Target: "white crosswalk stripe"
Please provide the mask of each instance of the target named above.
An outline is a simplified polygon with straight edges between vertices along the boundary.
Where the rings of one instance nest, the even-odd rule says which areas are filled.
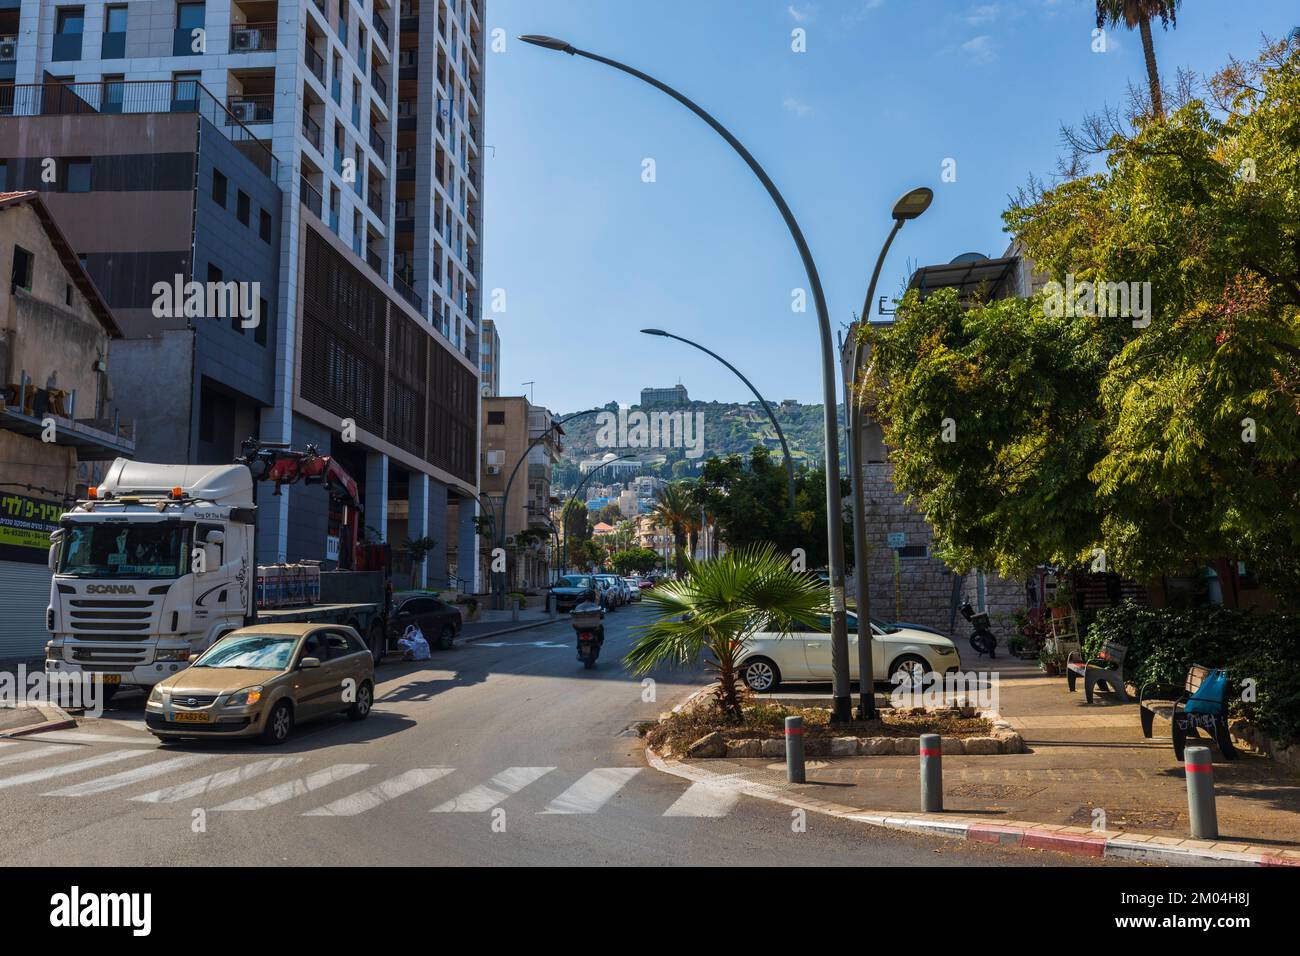
[[[726,816],[740,799],[741,793],[702,780],[691,784],[685,792],[664,812],[663,816],[672,817],[717,818]]]
[[[549,814],[587,814],[597,812],[625,786],[642,769],[635,767],[596,768],[586,774],[550,803],[542,813]]]
[[[440,813],[447,812],[486,812],[513,794],[556,768],[553,767],[512,767],[495,776],[486,784],[477,786],[455,798],[434,808],[430,812]]]
[[[171,803],[193,798],[257,778],[271,772],[296,766],[303,761],[303,757],[281,757],[262,760],[233,769],[225,770],[133,797],[132,801],[155,803]]]
[[[329,768],[268,788],[250,796],[238,799],[215,807],[215,811],[246,811],[264,809],[310,793],[368,769],[371,764],[335,764]]]
[[[70,775],[108,764],[138,757],[149,752],[144,750],[115,750],[92,757],[0,779],[0,788],[39,782],[56,777]],[[54,747],[53,749],[66,753],[66,747]]]
[[[303,816],[354,816],[375,808],[388,801],[417,789],[454,772],[452,768],[426,768],[412,770],[386,781],[335,801],[322,807],[305,812]]]
[[[82,797],[121,788],[208,760],[211,755],[201,754],[176,756],[139,767],[47,792],[42,796]]]
[[[66,754],[78,752],[64,746],[48,745],[40,747],[31,747],[0,757],[0,766],[23,762],[57,754]]]

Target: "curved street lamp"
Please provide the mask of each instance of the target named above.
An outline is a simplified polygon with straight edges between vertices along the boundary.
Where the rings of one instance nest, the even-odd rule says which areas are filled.
[[[865,523],[865,495],[862,481],[863,453],[861,427],[862,410],[857,389],[861,357],[860,328],[855,328],[851,362],[845,368],[845,396],[849,435],[847,445],[851,475],[855,573],[855,588],[857,599],[857,628],[860,686],[858,717],[863,720],[875,718],[874,679],[871,655],[872,638],[868,589],[867,547]],[[892,211],[894,224],[878,255],[868,288],[860,322],[864,325],[868,324],[877,282],[887,253],[893,241],[905,222],[921,216],[933,201],[933,191],[926,187],[910,190],[896,202]]]
[[[705,122],[733,148],[760,181],[777,207],[796,245],[809,281],[818,321],[821,347],[824,418],[828,563],[831,589],[832,666],[834,704],[832,720],[838,724],[851,720],[851,704],[844,592],[844,564],[836,385],[836,360],[830,319],[819,274],[804,235],[784,198],[764,169],[734,135],[709,113],[678,91],[649,75],[625,64],[576,47],[564,40],[542,35],[523,35],[519,40],[533,45],[602,63],[643,81],[678,101]]]
[[[778,436],[784,453],[788,482],[788,501],[790,512],[794,513],[796,505],[795,498],[795,481],[792,457],[783,431],[770,405],[747,378],[733,365],[716,353],[698,343],[675,334],[659,329],[641,329],[642,334],[672,338],[689,345],[709,355],[729,369],[748,387],[764,408]]]
[[[569,504],[576,500],[583,489],[591,479],[596,474],[608,466],[620,461],[631,459],[638,456],[631,454],[627,454],[603,462],[587,474],[578,485],[572,495],[561,508],[561,523],[565,525],[565,531],[563,543],[562,564],[562,573],[567,572],[567,557],[568,527],[564,516]]]

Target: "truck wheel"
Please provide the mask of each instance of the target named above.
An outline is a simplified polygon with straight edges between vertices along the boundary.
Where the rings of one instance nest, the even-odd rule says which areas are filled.
[[[375,664],[380,664],[387,651],[386,633],[382,621],[376,620],[371,623],[367,636],[367,644],[370,648]]]
[[[443,651],[452,649],[455,636],[455,630],[453,626],[449,624],[443,626],[438,639],[438,648]]]
[[[288,701],[282,700],[275,705],[267,717],[265,726],[262,733],[262,743],[269,745],[276,745],[284,743],[291,735],[294,723],[293,709]]]

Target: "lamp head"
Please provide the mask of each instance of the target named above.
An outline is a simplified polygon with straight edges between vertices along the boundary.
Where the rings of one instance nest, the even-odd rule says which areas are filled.
[[[657,329],[642,329],[641,332],[643,334],[659,336],[666,336],[667,334],[665,331]]]
[[[565,52],[572,55],[575,51],[571,44],[564,40],[543,35],[522,35],[517,38],[524,42],[560,52]]]
[[[933,191],[927,187],[920,187],[910,191],[901,197],[895,204],[892,211],[892,217],[896,220],[912,220],[923,214],[929,207],[933,199]]]

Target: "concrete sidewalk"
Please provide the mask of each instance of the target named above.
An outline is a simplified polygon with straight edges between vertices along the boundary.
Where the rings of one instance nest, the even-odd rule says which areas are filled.
[[[1189,837],[1184,771],[1174,756],[1169,737],[1142,739],[1137,704],[1115,704],[1103,693],[1086,705],[1081,690],[1069,694],[1064,677],[1046,677],[1034,662],[1002,659],[966,664],[966,669],[997,669],[1001,691],[996,708],[1026,740],[1027,754],[944,757],[945,814],[990,825],[1025,820],[1046,826],[1145,834],[1170,843]],[[797,793],[847,809],[897,812],[920,811],[918,758],[903,755],[809,759],[806,785],[786,784],[784,764],[765,759],[713,759],[686,762],[691,766],[792,795]],[[1242,751],[1236,761],[1226,762],[1213,750],[1220,841],[1251,845],[1255,852],[1270,854],[1300,850],[1300,779],[1266,758]],[[1155,733],[1168,732],[1168,723],[1157,721]]]

